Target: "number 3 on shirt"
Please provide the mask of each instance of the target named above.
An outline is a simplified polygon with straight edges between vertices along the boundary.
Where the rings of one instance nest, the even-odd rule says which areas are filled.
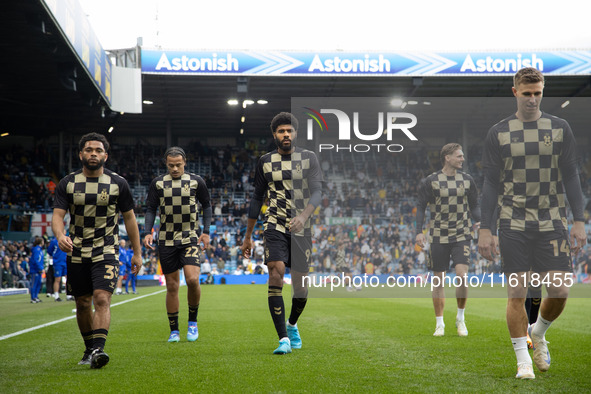
[[[118,267],[111,265],[105,265],[106,273],[103,278],[109,280],[114,279],[114,278],[118,270]]]

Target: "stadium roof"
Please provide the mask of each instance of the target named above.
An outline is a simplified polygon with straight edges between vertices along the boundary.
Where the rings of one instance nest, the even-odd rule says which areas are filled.
[[[33,0],[6,3],[0,15],[0,33],[2,37],[0,65],[0,101],[3,115],[0,120],[0,132],[9,132],[13,135],[51,136],[63,131],[76,134],[91,131],[105,132],[113,124],[117,135],[142,137],[165,135],[169,127],[173,136],[238,136],[242,126],[246,136],[268,135],[268,125],[273,115],[281,111],[290,110],[291,97],[511,97],[511,82],[510,77],[452,77],[448,76],[406,77],[364,77],[216,76],[142,75],[143,100],[153,101],[152,105],[143,104],[143,114],[123,114],[111,113],[88,75],[78,67],[78,60],[40,2]],[[591,97],[591,76],[548,76],[545,91],[545,97]],[[231,106],[226,101],[231,98],[268,100],[266,105],[255,104],[243,109],[241,105]],[[248,93],[237,93],[238,85],[247,83]],[[71,90],[73,79],[76,83],[76,91]],[[240,119],[244,115],[246,119],[243,127]],[[73,71],[76,67],[77,73],[74,79]]]

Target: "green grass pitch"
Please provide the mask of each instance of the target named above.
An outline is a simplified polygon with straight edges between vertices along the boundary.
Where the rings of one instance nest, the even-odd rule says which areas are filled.
[[[165,309],[165,293],[161,287],[140,287],[141,295],[113,296],[113,304],[140,297],[144,298],[111,307],[112,321],[105,350],[112,359],[102,370],[76,365],[83,353],[83,344],[74,318],[30,332],[0,340],[0,392],[42,392],[55,393],[78,392],[110,393],[177,392],[454,392],[591,392],[591,298],[570,298],[563,314],[547,332],[553,364],[547,373],[536,372],[536,380],[524,381],[515,379],[516,363],[505,322],[505,300],[500,292],[497,298],[469,298],[466,313],[469,336],[461,339],[455,332],[455,300],[448,299],[445,313],[446,335],[440,338],[432,337],[435,323],[431,300],[426,298],[311,298],[299,322],[304,347],[284,356],[271,355],[278,341],[268,312],[266,286],[258,285],[202,286],[202,298],[199,313],[199,339],[192,344],[185,340],[187,322],[186,287],[181,287],[181,343],[166,343],[169,332]],[[30,304],[26,295],[0,297],[0,337],[35,326],[71,316],[74,302],[56,303],[47,298],[40,304]],[[290,291],[286,286],[284,293],[288,313]]]

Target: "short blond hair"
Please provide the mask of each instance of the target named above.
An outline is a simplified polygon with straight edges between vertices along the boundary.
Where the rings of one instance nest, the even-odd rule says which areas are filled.
[[[518,85],[523,83],[528,84],[541,82],[544,83],[545,81],[543,74],[537,69],[532,67],[528,67],[520,69],[514,76],[513,79],[514,88],[518,86]]]

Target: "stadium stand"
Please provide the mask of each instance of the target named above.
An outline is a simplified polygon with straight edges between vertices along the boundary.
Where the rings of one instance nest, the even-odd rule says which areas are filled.
[[[337,265],[337,251],[341,244],[345,251],[345,264],[353,274],[364,274],[369,263],[376,274],[418,274],[427,272],[425,252],[416,248],[413,239],[417,180],[436,170],[439,164],[437,150],[420,149],[403,155],[377,159],[364,155],[349,156],[350,161],[343,162],[342,157],[331,151],[319,155],[326,181],[321,208],[314,218],[314,244],[311,270],[322,273],[337,273],[342,267]],[[246,225],[246,216],[253,182],[256,157],[270,148],[249,140],[243,147],[206,148],[197,141],[188,146],[188,171],[199,174],[205,179],[211,193],[214,212],[211,243],[204,256],[213,274],[253,274],[260,256],[248,262],[244,262],[239,250]],[[56,146],[39,144],[32,152],[20,147],[12,147],[1,152],[0,171],[0,209],[8,209],[14,212],[51,212],[53,188],[65,173],[55,166]],[[161,158],[165,148],[139,144],[133,145],[114,143],[106,166],[125,177],[132,188],[137,216],[142,216],[149,184],[153,178],[165,171]],[[27,241],[4,241],[1,245],[0,260],[9,259],[13,278],[22,278],[22,287],[28,278],[28,256],[30,252]],[[471,273],[500,272],[500,261],[488,262],[478,256],[477,247],[474,243],[471,249]],[[581,181],[586,196],[591,195],[591,153],[580,152]],[[479,159],[481,155],[480,146],[474,145],[468,149],[468,166],[467,170],[480,185],[482,178]],[[154,252],[144,249],[144,275],[158,274],[157,256]],[[576,268],[585,266],[588,255],[577,258]],[[255,240],[261,241],[262,223],[258,223]],[[0,231],[6,231],[4,220],[0,214]],[[24,275],[17,269],[23,267]],[[364,174],[376,174],[369,177]]]

